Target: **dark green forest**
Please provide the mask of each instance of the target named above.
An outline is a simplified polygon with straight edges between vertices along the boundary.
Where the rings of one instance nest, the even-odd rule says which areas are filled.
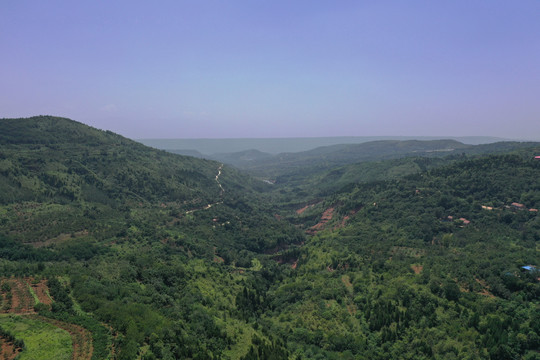
[[[219,162],[168,153],[65,118],[42,116],[28,119],[0,119],[0,266],[4,315],[20,295],[11,278],[46,283],[52,304],[36,302],[32,312],[33,319],[75,325],[90,332],[94,359],[540,359],[540,159],[540,144],[502,143],[463,148],[454,142],[393,144],[385,149],[379,143],[374,153],[358,155],[358,148],[347,147],[347,162],[296,157],[283,168],[274,167],[256,175]],[[23,341],[0,324],[1,332],[20,345]],[[428,149],[428,157],[414,152],[412,146]],[[408,149],[398,157],[396,148]],[[436,151],[453,146],[457,151]],[[260,180],[271,176],[273,184]]]

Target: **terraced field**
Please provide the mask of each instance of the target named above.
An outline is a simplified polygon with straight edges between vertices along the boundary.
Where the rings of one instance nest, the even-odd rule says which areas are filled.
[[[33,291],[29,282],[32,278],[11,278],[7,279],[2,279],[2,313],[25,314],[35,313],[34,306],[36,302],[33,295]]]
[[[39,303],[50,306],[53,301],[49,293],[45,279],[36,279],[28,277],[25,278],[4,278],[0,279],[1,302],[0,328],[5,330],[20,329],[11,333],[26,342],[26,350],[21,353],[22,348],[16,347],[8,337],[0,336],[0,359],[13,359],[19,354],[21,359],[44,359],[49,357],[27,357],[30,350],[27,343],[28,338],[34,345],[32,352],[43,353],[50,353],[45,348],[39,349],[40,342],[35,342],[36,337],[43,337],[40,333],[31,333],[32,324],[41,324],[36,329],[44,329],[49,332],[55,329],[55,333],[64,334],[54,341],[55,345],[48,344],[46,336],[42,341],[45,347],[68,346],[68,349],[57,350],[60,357],[50,357],[56,359],[64,358],[65,354],[70,354],[67,359],[84,360],[91,360],[93,351],[92,335],[88,330],[80,326],[37,315],[34,306]],[[69,342],[65,340],[64,335],[68,336]]]
[[[23,349],[19,346],[16,346],[13,341],[7,339],[2,337],[0,337],[0,359],[7,360],[12,360],[16,358],[20,353]]]
[[[72,359],[83,360],[90,360],[92,357],[93,350],[91,333],[83,327],[53,319],[46,318],[38,315],[29,315],[26,317],[39,321],[45,322],[67,331],[70,335],[72,340],[73,354]]]
[[[24,360],[42,360],[46,359],[65,360],[73,359],[72,340],[70,334],[66,331],[60,328],[42,321],[32,319],[24,315],[5,314],[0,316],[0,327],[14,336],[15,338],[23,341],[25,349],[18,355],[17,359]],[[11,357],[13,352],[6,354]]]

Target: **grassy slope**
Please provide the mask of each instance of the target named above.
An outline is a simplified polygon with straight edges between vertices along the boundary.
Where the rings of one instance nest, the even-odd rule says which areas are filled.
[[[51,359],[66,360],[71,359],[72,349],[71,337],[68,332],[49,324],[39,321],[33,320],[19,316],[9,315],[2,315],[0,318],[0,327],[8,331],[15,336],[15,338],[23,340],[25,344],[25,350],[21,353],[17,359],[24,360],[40,360]]]

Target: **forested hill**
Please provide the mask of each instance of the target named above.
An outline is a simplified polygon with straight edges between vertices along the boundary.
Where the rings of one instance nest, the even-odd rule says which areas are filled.
[[[540,345],[540,286],[539,282],[540,200],[540,160],[533,159],[540,151],[538,147],[516,153],[470,159],[395,180],[353,184],[317,203],[308,203],[290,215],[290,220],[314,235],[304,248],[288,254],[296,274],[271,290],[275,307],[281,309],[279,328],[292,331],[291,342],[304,350],[305,358],[339,358],[342,353],[354,359],[537,359]],[[325,343],[323,350],[316,344]]]
[[[153,149],[109,131],[102,131],[69,119],[49,116],[39,116],[25,119],[0,119],[0,203],[49,200],[62,201],[83,201],[119,205],[128,202],[142,202],[152,204],[161,202],[170,203],[188,209],[214,202],[240,197],[262,191],[266,188],[265,183],[249,178],[232,168],[224,167],[218,182],[229,191],[223,191],[215,179],[222,164],[215,161],[194,158],[190,156],[174,155],[165,151]]]
[[[155,202],[160,201],[186,203],[202,203],[218,200],[220,192],[215,180],[220,164],[216,162],[173,155],[162,151],[152,149],[113,133],[95,129],[69,119],[45,116],[24,119],[0,119],[0,201],[5,203],[26,200],[42,200],[48,198],[69,201],[83,201],[105,203],[131,201]]]
[[[273,342],[245,321],[235,309],[234,299],[245,287],[248,272],[263,270],[267,277],[278,265],[272,260],[261,258],[263,252],[305,241],[304,235],[291,224],[278,220],[257,194],[268,186],[218,162],[177,155],[150,148],[115,134],[95,129],[68,119],[41,116],[27,119],[0,119],[0,272],[2,311],[20,315],[9,323],[28,326],[28,317],[38,312],[42,318],[30,320],[40,327],[48,321],[61,328],[85,327],[93,336],[81,345],[81,336],[72,335],[74,353],[83,347],[93,347],[92,359],[116,358],[133,359],[146,354],[144,359],[189,358],[207,359],[226,357],[237,358],[247,352],[253,336],[258,336],[271,346]],[[18,339],[35,344],[34,336],[26,332],[10,333],[0,313],[0,339]],[[39,287],[44,295],[50,289],[50,298],[42,298],[30,285]],[[25,298],[35,296],[36,304]]]
[[[480,157],[461,154],[448,159],[417,158],[390,160],[353,167],[329,168],[302,186],[279,182],[271,186],[218,162],[176,155],[152,149],[109,132],[101,131],[67,119],[48,117],[0,120],[0,340],[12,354],[39,353],[41,358],[108,359],[236,359],[240,360],[307,359],[490,359],[540,359],[540,285],[538,280],[540,228],[540,161],[533,159],[540,147]]]
[[[383,160],[424,154],[437,153],[447,154],[456,150],[469,148],[470,146],[454,140],[431,140],[427,141],[411,140],[381,140],[355,144],[343,144],[320,147],[311,150],[293,153],[281,153],[276,155],[263,157],[245,157],[243,153],[223,154],[214,154],[213,158],[225,162],[229,162],[242,169],[248,170],[254,174],[261,175],[267,175],[281,174],[291,171],[298,171],[299,168],[308,169],[315,167],[323,167],[327,168],[365,161]]]
[[[254,175],[277,182],[287,182],[294,186],[309,183],[313,183],[315,179],[329,175],[334,178],[336,171],[343,173],[347,172],[349,181],[362,178],[361,172],[367,171],[373,174],[367,178],[374,178],[373,173],[373,167],[381,167],[376,164],[364,164],[370,162],[399,159],[395,162],[409,162],[402,168],[407,168],[405,172],[414,171],[411,161],[400,159],[411,158],[424,158],[433,159],[454,157],[455,158],[465,155],[477,155],[507,152],[539,145],[539,143],[509,141],[478,145],[469,145],[453,140],[380,140],[356,144],[342,144],[316,148],[308,151],[293,153],[282,153],[275,155],[260,153],[254,151],[225,154],[214,154],[210,158],[235,166]],[[421,162],[444,163],[444,161],[432,160],[419,161]]]

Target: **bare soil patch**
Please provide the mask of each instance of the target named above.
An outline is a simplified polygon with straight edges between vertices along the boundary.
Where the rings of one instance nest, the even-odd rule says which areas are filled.
[[[296,210],[296,212],[299,216],[300,215],[308,209],[311,206],[307,205],[306,206],[300,209]]]
[[[0,341],[1,345],[0,350],[0,358],[4,360],[12,360],[16,358],[22,350],[22,348],[18,347],[15,346],[12,341],[10,341],[4,337],[0,337]]]
[[[26,278],[27,283],[31,286],[33,290],[36,294],[40,302],[47,305],[51,305],[52,304],[52,300],[48,292],[47,281],[46,279],[42,279],[38,282],[35,282],[33,278]]]
[[[332,207],[333,208],[329,208],[323,212],[320,222],[313,226],[307,230],[306,231],[307,234],[313,235],[317,233],[318,231],[322,230],[329,221],[332,220],[333,216],[334,208]]]
[[[2,290],[1,292],[2,308],[1,313],[12,313],[20,315],[25,314],[31,314],[35,313],[34,307],[35,303],[35,299],[30,290],[30,287],[41,303],[48,305],[52,305],[52,300],[49,294],[45,278],[37,281],[32,277],[27,277],[25,278],[1,278],[0,283],[9,285],[9,290]]]
[[[421,273],[423,269],[423,266],[421,265],[411,265],[411,267],[415,274],[417,275]]]
[[[72,360],[90,360],[93,352],[93,346],[91,332],[80,326],[40,316],[36,314],[34,308],[35,300],[31,293],[30,286],[41,303],[48,305],[52,304],[52,300],[49,294],[45,278],[38,281],[31,277],[26,278],[5,278],[1,279],[1,283],[8,283],[11,289],[7,291],[2,290],[2,296],[3,304],[9,304],[10,306],[4,306],[1,312],[23,315],[35,320],[46,322],[67,331],[72,336],[73,350]],[[4,339],[0,338],[2,342],[1,351],[0,355],[3,355],[5,359],[14,359],[22,349],[18,349]]]
[[[10,289],[11,290],[2,290],[2,298],[3,302],[2,313],[8,313],[23,314],[34,313],[34,300],[29,290],[28,285],[24,279],[14,278],[2,278],[2,284],[8,284]]]

